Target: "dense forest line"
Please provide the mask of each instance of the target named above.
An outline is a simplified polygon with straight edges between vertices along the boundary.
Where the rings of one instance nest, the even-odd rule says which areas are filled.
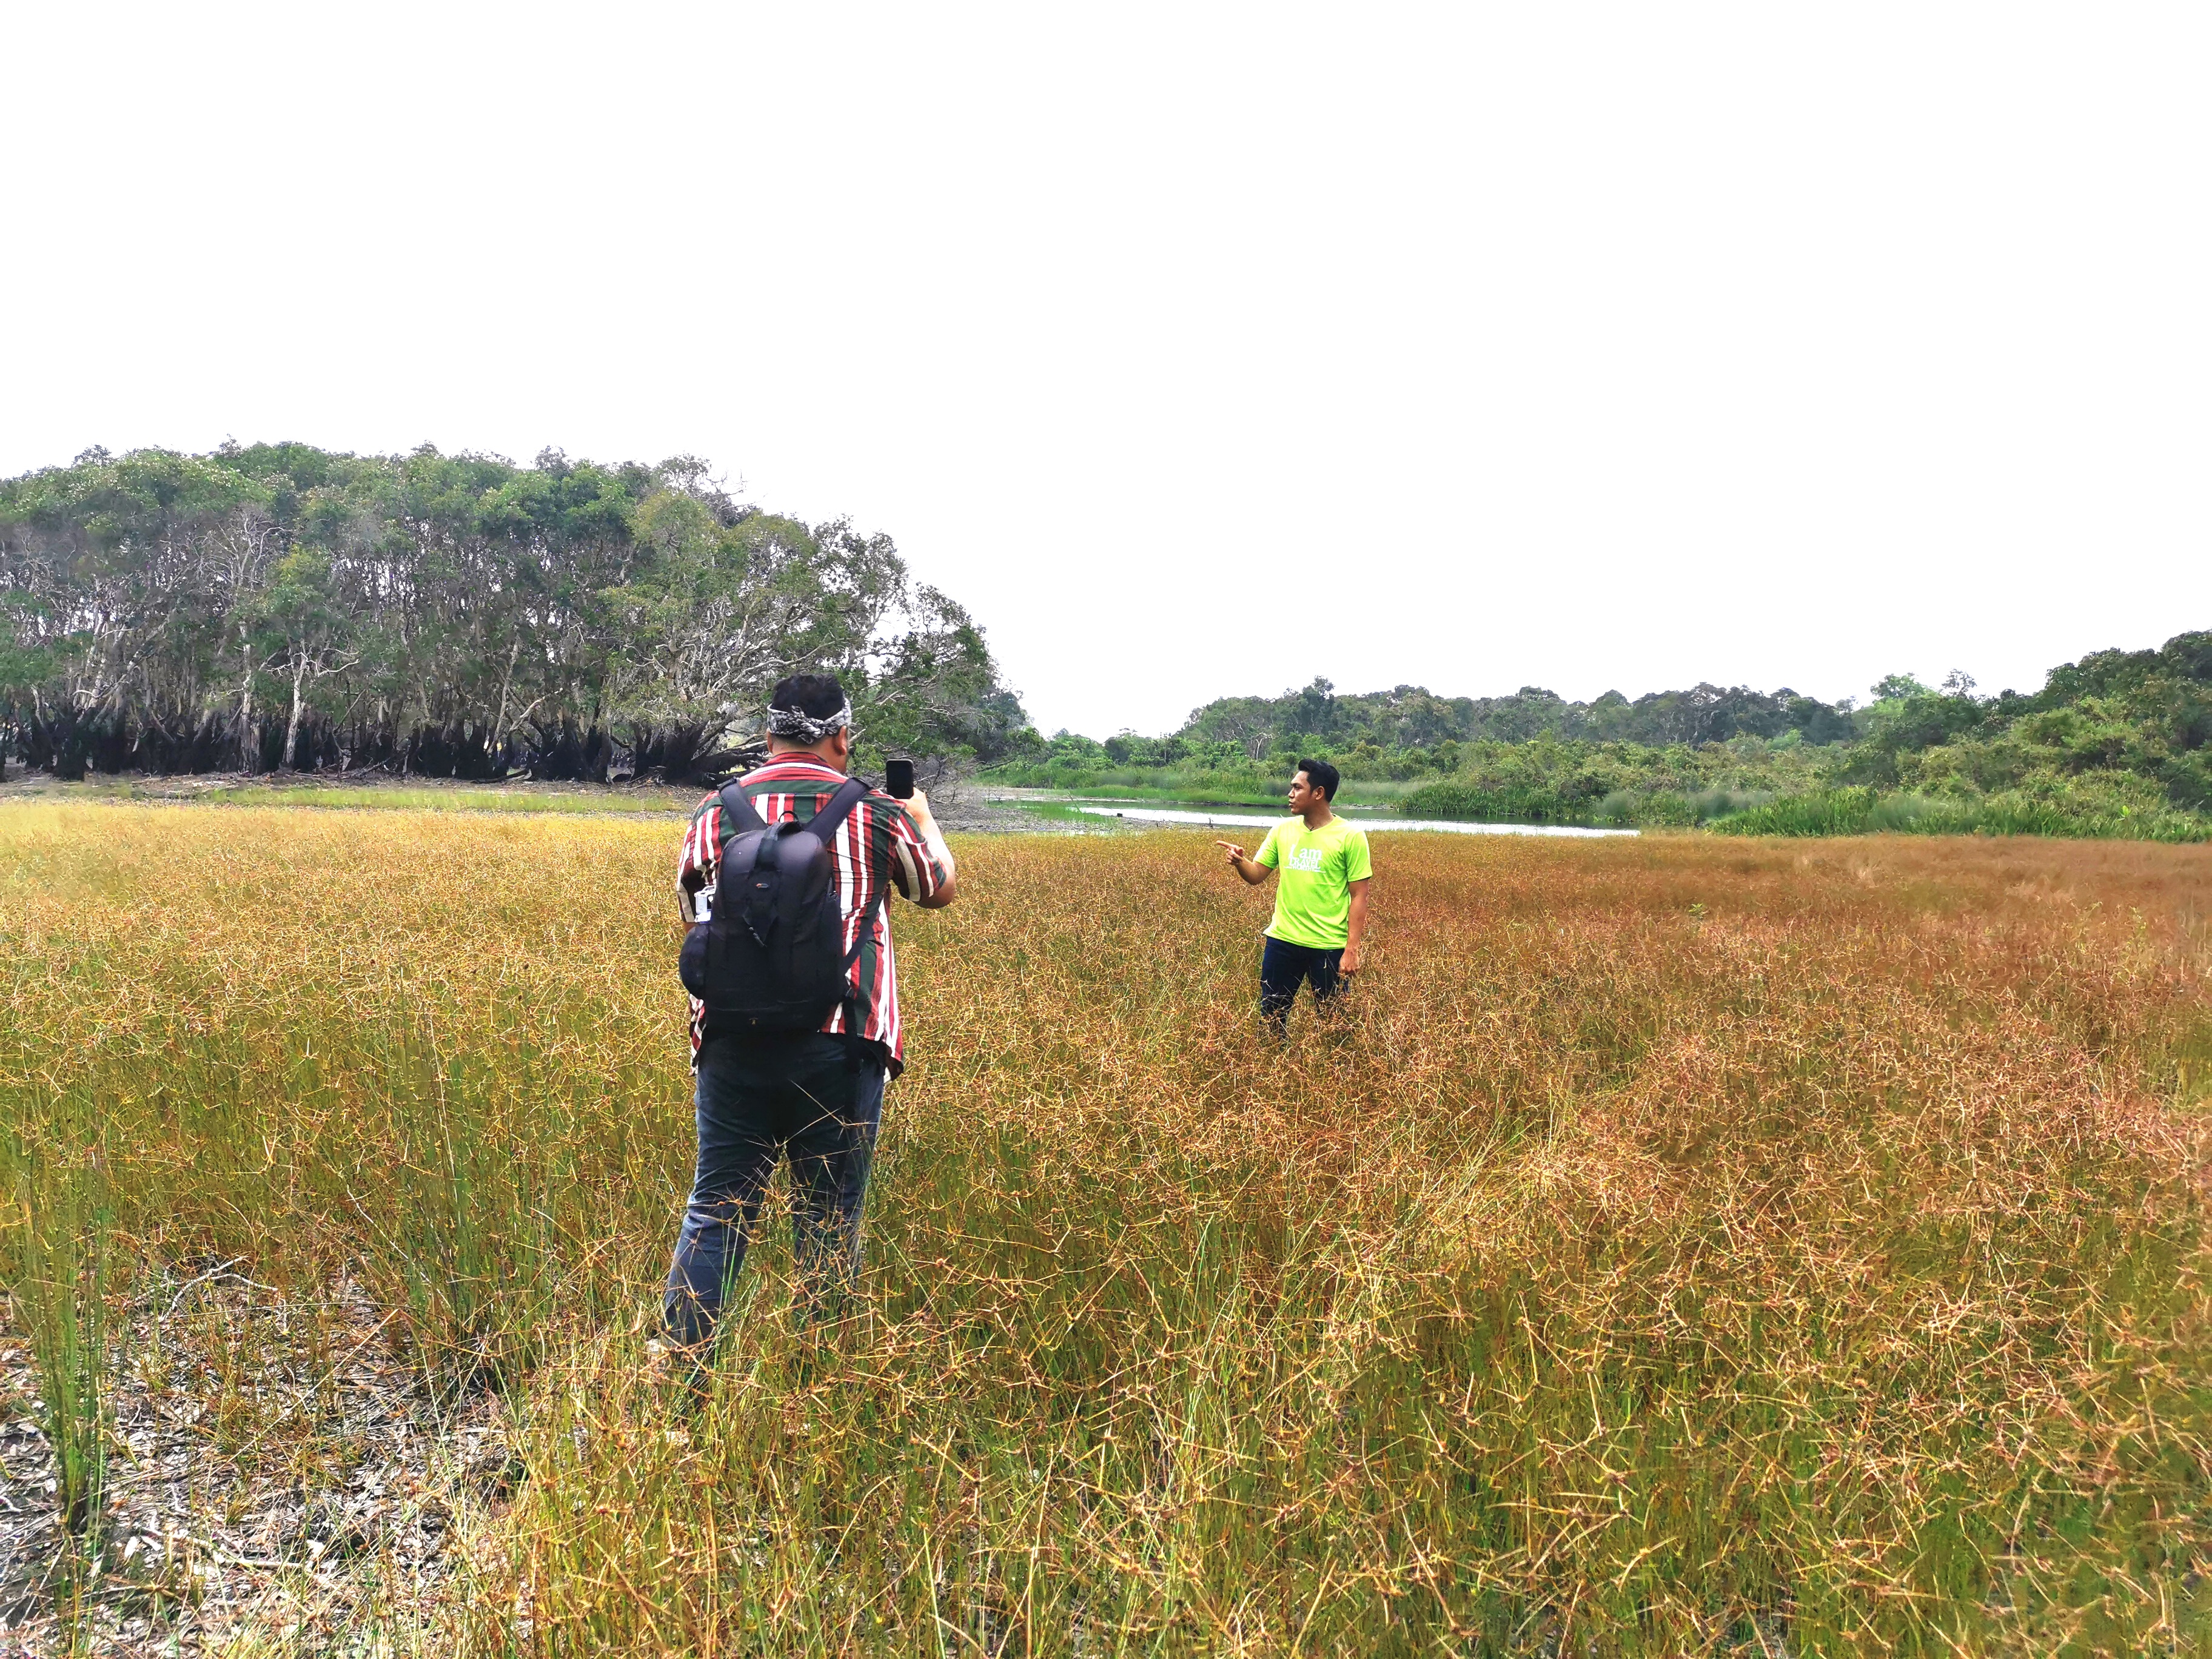
[[[1885,677],[1863,705],[1707,685],[1628,701],[1614,692],[1584,705],[1529,687],[1510,697],[1441,699],[1416,686],[1364,696],[1339,696],[1325,679],[1275,698],[1228,698],[1200,708],[1177,732],[1153,739],[1126,734],[1101,742],[1065,732],[1000,764],[992,775],[1006,781],[1070,787],[1132,787],[1220,799],[1267,799],[1300,754],[1330,759],[1372,799],[1387,794],[1417,816],[1580,823],[1713,825],[1739,831],[1838,834],[1874,829],[2112,835],[2194,840],[2212,838],[2212,632],[2189,632],[2154,650],[2099,652],[2051,671],[2039,691],[1981,696],[1963,674],[1932,689],[1905,674]]]
[[[1321,742],[1341,748],[1437,751],[1448,744],[1486,741],[1516,743],[1539,738],[1702,745],[1748,735],[1768,739],[1787,737],[1817,745],[1847,740],[1854,735],[1850,704],[1831,705],[1784,688],[1771,694],[1703,683],[1691,689],[1648,694],[1632,702],[1615,690],[1587,703],[1567,702],[1547,690],[1526,686],[1510,696],[1439,698],[1421,687],[1401,686],[1387,692],[1340,696],[1324,678],[1276,698],[1219,698],[1196,710],[1168,744],[1232,742],[1255,759],[1288,742]]]
[[[210,454],[88,452],[71,464],[0,482],[0,754],[74,778],[88,770],[182,772],[377,768],[439,777],[694,780],[740,761],[775,679],[797,669],[827,669],[843,676],[870,745],[988,761],[1006,754],[1028,722],[999,677],[981,631],[957,601],[911,579],[892,542],[842,521],[811,526],[731,500],[696,459],[604,466],[545,452],[528,468],[483,455],[357,456],[282,444],[226,447]]]
[[[1744,737],[1818,746],[1848,741],[1856,734],[1851,702],[1832,705],[1784,689],[1771,693],[1702,683],[1690,690],[1651,693],[1632,702],[1615,690],[1587,703],[1569,702],[1546,690],[1528,686],[1507,697],[1439,697],[1423,687],[1402,685],[1386,692],[1341,696],[1326,678],[1276,697],[1224,697],[1201,706],[1173,733],[1152,738],[1126,732],[1100,741],[1063,732],[1049,740],[1026,740],[1010,758],[1014,766],[1039,772],[1078,773],[1103,767],[1196,769],[1232,772],[1249,765],[1268,766],[1286,757],[1324,751],[1359,778],[1401,781],[1456,770],[1469,745],[1524,744],[1538,740],[1700,747]]]
[[[1534,686],[1498,698],[1439,697],[1418,686],[1342,696],[1324,678],[1275,697],[1217,698],[1166,736],[1039,737],[1000,677],[981,629],[952,598],[912,580],[892,541],[840,521],[811,526],[732,500],[695,459],[604,466],[546,452],[528,467],[486,455],[356,456],[288,444],[106,454],[0,482],[0,755],[55,774],[354,769],[467,778],[700,781],[748,757],[769,688],[786,672],[826,667],[852,686],[867,750],[909,749],[1012,782],[1266,799],[1300,754],[1328,757],[1358,787],[1422,815],[1830,832],[1856,828],[2003,829],[2201,839],[2212,835],[2212,632],[2180,634],[2156,650],[2100,652],[2054,669],[2037,692],[1981,696],[1962,675],[1933,689],[1902,674],[1879,681],[1866,704],[1717,685],[1575,703]]]

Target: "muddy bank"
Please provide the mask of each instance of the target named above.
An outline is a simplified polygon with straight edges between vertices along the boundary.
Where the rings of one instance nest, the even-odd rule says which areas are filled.
[[[21,1338],[0,1343],[0,1654],[179,1655],[220,1651],[260,1634],[310,1651],[423,1627],[453,1595],[456,1543],[468,1520],[505,1504],[520,1477],[503,1401],[478,1389],[439,1402],[401,1354],[391,1314],[345,1279],[305,1300],[256,1283],[230,1261],[153,1269],[117,1314],[106,1380],[112,1419],[102,1510],[87,1538],[70,1538],[58,1511],[54,1457],[39,1422],[39,1380]]]

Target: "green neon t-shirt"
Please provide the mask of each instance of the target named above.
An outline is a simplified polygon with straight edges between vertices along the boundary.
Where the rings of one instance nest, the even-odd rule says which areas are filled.
[[[1351,882],[1369,878],[1372,873],[1365,833],[1334,816],[1317,830],[1309,830],[1300,817],[1287,818],[1272,828],[1253,860],[1261,867],[1279,869],[1274,912],[1266,934],[1285,942],[1320,950],[1341,950],[1348,942]]]

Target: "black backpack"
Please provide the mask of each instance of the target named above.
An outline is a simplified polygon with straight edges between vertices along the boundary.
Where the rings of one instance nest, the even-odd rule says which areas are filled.
[[[682,949],[678,970],[687,991],[704,1003],[718,1024],[778,1030],[814,1030],[840,1003],[847,1005],[848,1036],[857,1019],[849,975],[884,897],[880,886],[850,951],[843,945],[843,917],[830,842],[868,787],[859,780],[847,780],[808,822],[765,823],[736,781],[725,786],[719,799],[738,830],[723,848],[709,920],[690,927]]]

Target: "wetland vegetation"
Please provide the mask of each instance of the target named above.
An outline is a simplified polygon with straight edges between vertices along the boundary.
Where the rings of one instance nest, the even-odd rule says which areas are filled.
[[[644,1355],[692,1146],[665,825],[615,818],[23,803],[0,806],[0,1091],[9,1129],[0,1255],[9,1287],[8,1613],[18,1642],[94,1648],[687,1653],[2102,1653],[2194,1650],[2207,1640],[2212,1356],[2204,1221],[2212,1035],[2212,866],[2203,848],[2103,841],[1394,838],[1379,855],[1372,965],[1341,1025],[1297,1024],[1287,1056],[1253,1030],[1251,965],[1267,896],[1217,881],[1204,833],[964,840],[959,907],[897,916],[913,1069],[891,1091],[860,1304],[830,1331],[796,1326],[780,1228],[748,1268],[708,1403],[687,1417],[652,1382]]]

